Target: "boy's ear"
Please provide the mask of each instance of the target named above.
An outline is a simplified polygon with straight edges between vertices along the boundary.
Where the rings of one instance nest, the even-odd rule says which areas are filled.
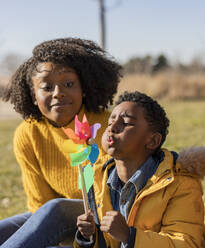
[[[162,135],[160,133],[156,132],[157,133],[153,133],[150,138],[149,141],[146,146],[147,149],[153,150],[157,149],[157,146],[158,148],[160,144],[162,139]]]

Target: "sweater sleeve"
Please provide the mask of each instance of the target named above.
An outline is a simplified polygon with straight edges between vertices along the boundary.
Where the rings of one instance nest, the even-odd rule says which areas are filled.
[[[201,248],[201,243],[203,230],[203,226],[204,210],[202,199],[200,186],[198,182],[194,179],[190,177],[183,177],[182,181],[178,187],[175,193],[170,200],[162,219],[161,228],[160,233],[149,231],[145,231],[137,228],[135,243],[135,248],[149,247],[156,248],[162,247],[179,248]]]
[[[46,202],[51,199],[60,197],[49,185],[44,178],[41,171],[33,149],[32,144],[28,130],[25,125],[20,125],[17,129],[14,136],[14,151],[17,161],[21,168],[23,185],[27,196],[27,203],[29,211],[34,212],[41,206]]]

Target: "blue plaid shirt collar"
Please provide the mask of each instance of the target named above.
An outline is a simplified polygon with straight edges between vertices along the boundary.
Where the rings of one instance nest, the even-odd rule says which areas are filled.
[[[148,179],[153,175],[156,170],[158,166],[158,163],[154,160],[152,156],[150,156],[145,162],[133,175],[128,181],[126,184],[133,184],[136,190],[136,192],[140,191],[145,185]],[[115,167],[109,176],[107,182],[108,187],[119,192],[120,193],[123,187],[123,185],[119,177],[118,176],[116,167]]]
[[[110,194],[112,206],[115,211],[120,211],[123,216],[124,216],[126,220],[128,216],[133,203],[135,199],[137,193],[146,185],[147,181],[155,172],[158,167],[159,163],[159,159],[158,161],[154,160],[152,156],[150,156],[146,161],[134,174],[128,181],[124,186],[118,176],[116,167],[111,171],[108,177],[107,184],[110,190]]]

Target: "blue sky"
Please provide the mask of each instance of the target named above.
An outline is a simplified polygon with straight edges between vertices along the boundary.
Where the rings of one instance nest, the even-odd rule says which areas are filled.
[[[180,60],[181,61],[189,62],[192,57],[197,56],[205,57],[205,0],[105,0],[108,9],[106,13],[107,35],[107,51],[122,63],[131,57],[136,56],[143,56],[147,54],[156,55],[164,53],[174,61]],[[0,0],[0,60],[7,52],[14,52],[22,54],[26,56],[30,56],[34,46],[43,41],[51,39],[71,36],[94,40],[100,44],[100,30],[98,0]]]

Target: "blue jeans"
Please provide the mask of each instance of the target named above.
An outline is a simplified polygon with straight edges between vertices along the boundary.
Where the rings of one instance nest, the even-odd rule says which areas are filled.
[[[26,213],[13,216],[3,220],[0,220],[0,245],[1,245],[10,237],[25,223],[32,214],[33,213]]]
[[[83,201],[78,199],[69,199],[59,198],[50,201],[45,204],[40,208],[32,215],[28,219],[10,238],[1,245],[1,248],[41,248],[52,247],[57,245],[61,242],[65,240],[69,245],[72,244],[75,235],[76,229],[76,223],[77,217],[83,213]]]

